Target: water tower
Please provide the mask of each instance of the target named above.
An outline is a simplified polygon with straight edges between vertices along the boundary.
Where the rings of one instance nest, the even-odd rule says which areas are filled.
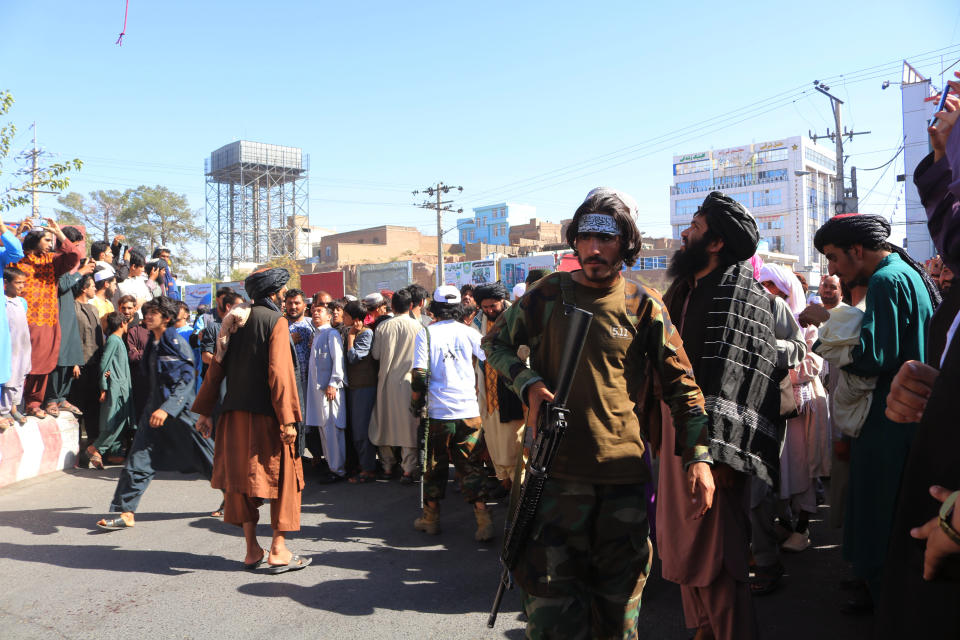
[[[206,190],[206,247],[208,272],[221,279],[229,277],[231,271],[244,263],[260,264],[279,257],[298,259],[306,256],[298,255],[298,234],[309,232],[308,174],[310,157],[299,148],[239,140],[215,150],[205,162]]]

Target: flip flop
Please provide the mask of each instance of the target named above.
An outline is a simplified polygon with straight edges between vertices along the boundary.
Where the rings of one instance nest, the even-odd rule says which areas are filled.
[[[310,565],[312,561],[312,558],[302,558],[298,555],[293,555],[288,564],[280,565],[269,565],[268,573],[275,575],[287,572],[300,570]]]
[[[133,528],[121,517],[113,519],[105,520],[103,524],[97,523],[97,527],[103,530],[110,531],[120,530],[128,528]]]
[[[263,555],[258,561],[251,563],[243,563],[243,570],[248,571],[253,571],[260,567],[266,560],[268,556],[267,550],[263,550]]]

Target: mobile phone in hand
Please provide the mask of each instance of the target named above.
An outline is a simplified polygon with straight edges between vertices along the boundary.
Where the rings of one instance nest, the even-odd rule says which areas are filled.
[[[938,113],[944,110],[947,98],[951,89],[948,84],[943,90],[937,107],[934,113]],[[934,126],[938,121],[934,115],[929,122],[929,126]]]

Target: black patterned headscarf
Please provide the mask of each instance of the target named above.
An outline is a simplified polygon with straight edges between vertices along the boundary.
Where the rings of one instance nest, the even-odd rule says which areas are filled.
[[[723,239],[724,246],[736,261],[747,260],[755,254],[760,238],[758,227],[754,218],[743,205],[732,198],[718,191],[713,191],[706,197],[698,210],[697,215],[702,215],[706,220],[709,228]]]

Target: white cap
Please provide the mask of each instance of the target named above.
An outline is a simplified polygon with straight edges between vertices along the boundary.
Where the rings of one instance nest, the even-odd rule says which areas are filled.
[[[524,295],[526,290],[526,286],[527,286],[525,282],[520,282],[513,287],[512,294],[512,300],[517,300]]]
[[[369,308],[376,308],[381,306],[385,304],[385,300],[383,296],[378,292],[374,292],[364,297],[362,302]]]
[[[99,282],[110,279],[115,277],[115,272],[113,268],[108,266],[97,270],[94,274],[94,278],[95,282]]]
[[[451,304],[457,304],[461,302],[461,296],[459,291],[455,286],[449,285],[442,285],[435,290],[433,294],[433,300],[437,302]]]

